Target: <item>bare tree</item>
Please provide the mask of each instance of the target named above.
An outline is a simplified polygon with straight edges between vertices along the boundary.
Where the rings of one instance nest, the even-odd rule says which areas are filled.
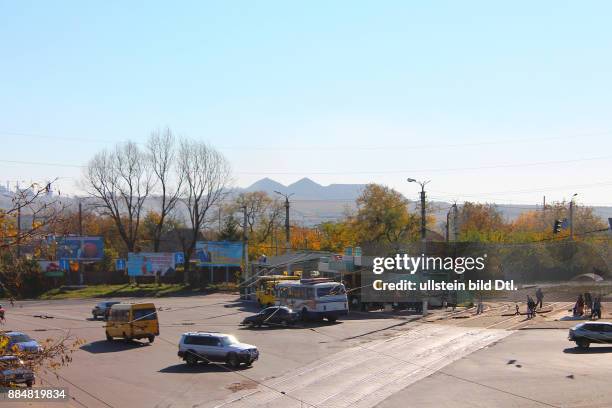
[[[176,143],[175,138],[170,129],[168,127],[163,131],[157,131],[152,133],[147,143],[148,155],[152,171],[156,182],[157,192],[160,196],[160,201],[158,217],[155,221],[155,227],[153,231],[153,246],[154,252],[159,252],[161,239],[164,232],[164,227],[167,220],[172,214],[179,199],[183,178],[182,172],[173,171],[176,158]]]
[[[110,216],[113,220],[121,237],[127,248],[128,252],[134,252],[139,236],[139,229],[144,203],[151,191],[153,184],[150,168],[144,155],[135,143],[129,142],[117,146],[111,151],[104,150],[95,155],[89,162],[84,175],[86,191],[96,199],[96,206],[102,214]]]
[[[20,246],[41,239],[54,230],[55,226],[61,222],[66,206],[58,197],[48,199],[46,194],[51,191],[54,180],[43,185],[36,183],[25,189],[17,190],[11,199],[11,204],[8,209],[0,210],[0,249],[7,249],[16,248],[18,257]],[[28,217],[31,221],[29,228],[23,228],[22,217]]]
[[[219,152],[204,142],[185,139],[180,142],[179,152],[177,161],[179,176],[183,181],[183,187],[181,191],[181,202],[186,206],[189,229],[180,234],[179,238],[185,255],[185,282],[189,282],[190,260],[193,254],[197,240],[202,230],[210,220],[207,217],[210,209],[219,205],[227,191],[230,180],[230,165],[226,158]]]
[[[247,226],[249,233],[249,237],[253,237],[257,231],[258,241],[265,241],[272,232],[280,217],[284,207],[279,201],[271,198],[266,192],[260,191],[242,193],[236,198],[235,203],[231,206],[233,211],[243,211],[246,207],[246,214]],[[243,221],[241,225],[244,229]]]

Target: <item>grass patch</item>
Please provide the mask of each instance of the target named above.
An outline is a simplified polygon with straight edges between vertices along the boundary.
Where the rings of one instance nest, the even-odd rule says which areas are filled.
[[[237,284],[232,282],[228,282],[230,283],[208,284],[207,289],[211,291],[230,292],[237,292],[239,289]]]
[[[112,285],[94,285],[76,288],[63,287],[52,289],[42,294],[39,298],[45,300],[49,300],[91,298],[134,297],[153,297],[180,296],[199,295],[211,292],[235,292],[239,289],[235,283],[210,284],[206,288],[194,287],[183,284],[163,284],[159,285],[152,283],[148,284],[130,285],[131,284]]]
[[[101,298],[122,297],[157,297],[196,294],[201,294],[200,288],[192,288],[183,284],[164,284],[160,285],[154,284],[141,284],[137,286],[126,284],[122,285],[94,285],[72,290],[67,288],[62,287],[49,290],[41,295],[40,299],[48,300],[57,299]]]

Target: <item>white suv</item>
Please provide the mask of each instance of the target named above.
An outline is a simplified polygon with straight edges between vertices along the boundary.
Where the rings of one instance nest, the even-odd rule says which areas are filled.
[[[258,350],[255,346],[239,342],[234,336],[220,333],[202,332],[190,332],[182,334],[179,344],[178,356],[184,360],[189,365],[194,365],[201,361],[205,363],[214,362],[224,362],[236,369],[242,363],[248,366],[258,359],[259,354]]]

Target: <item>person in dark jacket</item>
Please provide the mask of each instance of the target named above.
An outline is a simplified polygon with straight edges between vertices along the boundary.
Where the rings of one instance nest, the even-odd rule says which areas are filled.
[[[536,297],[537,301],[536,303],[536,307],[541,309],[543,306],[543,299],[544,295],[542,289],[540,288],[539,287],[536,291]]]
[[[597,317],[597,319],[601,319],[601,302],[600,297],[596,297],[593,303],[591,310],[591,319],[594,319],[594,317]]]

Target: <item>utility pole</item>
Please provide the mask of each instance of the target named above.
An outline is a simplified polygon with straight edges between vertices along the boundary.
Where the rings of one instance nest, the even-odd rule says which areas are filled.
[[[421,204],[421,225],[420,232],[422,243],[426,242],[426,199],[425,186],[430,182],[429,180],[425,181],[417,181],[416,179],[408,178],[407,181],[410,182],[415,182],[421,186],[420,198]]]
[[[17,213],[17,258],[20,258],[21,254],[21,206],[22,205],[18,204]]]
[[[289,252],[291,248],[290,243],[290,205],[289,198],[294,194],[284,194],[278,191],[274,191],[285,198],[285,232],[286,240],[285,244],[286,252]]]
[[[243,212],[243,248],[244,264],[243,275],[245,287],[245,294],[247,299],[249,298],[250,292],[249,272],[248,268],[249,268],[248,262],[247,227],[247,206],[242,206]]]
[[[454,237],[453,241],[457,242],[458,238],[458,208],[456,203],[454,203],[452,207],[453,211],[453,233]]]
[[[412,182],[418,183],[421,187],[420,197],[421,205],[421,249],[423,254],[427,253],[426,230],[426,202],[425,185],[431,181],[417,181],[416,179],[408,178],[407,180],[409,183]],[[426,297],[422,299],[422,311],[424,317],[428,314],[428,305],[429,299]]]
[[[79,198],[78,207],[78,229],[79,237],[83,237],[82,213],[82,203],[80,199]],[[83,265],[82,260],[78,259],[79,284],[82,285],[84,284],[84,280]]]
[[[569,224],[570,232],[569,239],[572,240],[574,239],[574,197],[578,195],[577,194],[576,192],[572,197],[569,204]]]
[[[449,209],[449,210],[447,213],[446,220],[445,237],[447,244],[449,241],[449,229],[450,215],[451,209]]]
[[[83,236],[82,213],[82,203],[79,199],[78,208],[78,214],[79,232],[79,236]]]

